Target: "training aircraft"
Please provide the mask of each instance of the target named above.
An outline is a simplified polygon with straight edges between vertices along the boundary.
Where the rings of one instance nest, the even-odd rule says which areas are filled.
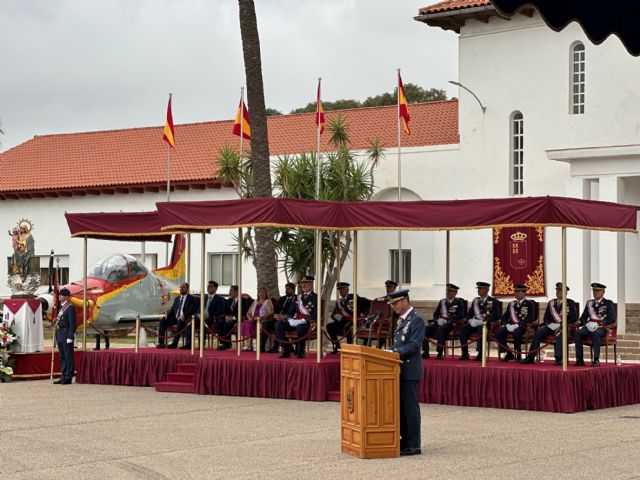
[[[146,266],[131,255],[123,254],[113,254],[99,260],[88,268],[87,283],[87,332],[95,332],[130,328],[135,322],[136,316],[140,315],[141,323],[157,323],[170,307],[170,297],[179,295],[179,285],[186,279],[185,260],[185,235],[175,235],[170,265],[151,271]],[[82,330],[83,300],[83,281],[79,280],[64,286],[70,290],[72,303],[75,307],[78,321],[78,329]],[[47,304],[47,312],[50,316],[54,298],[50,295],[41,295]]]

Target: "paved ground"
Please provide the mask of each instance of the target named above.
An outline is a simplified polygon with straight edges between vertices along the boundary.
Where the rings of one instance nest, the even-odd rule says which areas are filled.
[[[150,388],[81,385],[61,386],[42,381],[0,384],[0,474],[3,479],[166,479],[170,478],[205,479],[351,479],[394,478],[545,479],[571,479],[575,478],[640,479],[638,448],[640,444],[640,405],[571,415],[427,405],[422,405],[423,455],[387,460],[361,460],[339,453],[339,404],[159,393]]]

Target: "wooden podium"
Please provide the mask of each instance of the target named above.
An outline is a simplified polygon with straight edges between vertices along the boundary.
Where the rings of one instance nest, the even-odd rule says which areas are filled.
[[[364,346],[348,344],[342,344],[341,350],[341,452],[362,458],[383,458],[398,457],[400,452],[399,387],[400,362],[398,354]]]

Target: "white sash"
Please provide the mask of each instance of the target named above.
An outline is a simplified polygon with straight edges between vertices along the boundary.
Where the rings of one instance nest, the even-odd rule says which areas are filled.
[[[517,316],[515,312],[515,307],[516,301],[512,301],[509,306],[509,314],[512,324],[519,324],[519,321]]]
[[[587,307],[590,319],[590,321],[597,322],[601,322],[602,320],[599,315],[595,312],[594,306],[595,302],[594,300],[589,300],[587,303]]]
[[[476,297],[473,302],[473,306],[475,318],[481,320],[482,318],[482,314],[481,314],[479,305],[480,301],[480,297]]]
[[[71,305],[70,301],[69,303],[68,301],[60,310],[58,313],[57,317],[57,321],[59,322],[66,311]]]
[[[299,294],[297,299],[298,307],[300,313],[306,316],[308,316],[311,314],[310,313],[303,304],[302,299],[303,294]]]
[[[440,318],[447,320],[449,319],[449,313],[447,308],[446,307],[446,299],[442,299],[440,303]]]
[[[551,314],[554,319],[554,323],[558,323],[560,324],[562,322],[562,318],[560,314],[561,313],[557,311],[555,307],[558,303],[557,299],[553,299],[553,300],[549,302],[549,308],[551,312]],[[568,313],[568,308],[567,311]]]

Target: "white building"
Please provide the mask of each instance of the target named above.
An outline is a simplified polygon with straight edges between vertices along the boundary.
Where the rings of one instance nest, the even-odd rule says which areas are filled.
[[[454,199],[489,197],[557,195],[640,204],[640,84],[640,60],[629,55],[617,38],[611,37],[599,46],[593,45],[576,23],[557,34],[531,9],[511,19],[501,18],[488,1],[450,0],[422,9],[417,19],[432,27],[450,30],[459,36],[459,82],[478,96],[460,89],[459,100],[410,106],[412,136],[403,136],[402,179],[403,199]],[[81,277],[81,240],[69,240],[62,215],[64,211],[152,210],[156,201],[164,200],[165,156],[159,128],[122,131],[124,136],[145,133],[114,160],[107,143],[92,141],[69,156],[64,152],[80,138],[103,134],[110,142],[119,142],[117,131],[38,137],[0,155],[0,224],[8,228],[21,217],[31,218],[36,226],[37,253],[45,256],[50,248],[67,255],[72,279]],[[640,245],[637,235],[569,230],[569,283],[573,299],[583,302],[590,296],[589,283],[596,281],[608,284],[607,297],[619,302],[640,303]],[[189,200],[232,198],[234,191],[216,183],[211,162],[219,145],[235,142],[229,121],[177,126],[176,189],[173,199]],[[369,139],[380,135],[388,155],[375,175],[378,200],[396,200],[398,186],[394,107],[347,111],[355,149],[365,151]],[[403,249],[411,250],[410,285],[414,299],[440,299],[445,281],[445,232],[403,233]],[[473,298],[475,280],[492,281],[492,235],[490,231],[452,232],[451,281],[462,286],[461,296]],[[359,283],[362,295],[377,296],[385,279],[391,276],[393,250],[397,248],[397,235],[392,232],[367,232],[361,235]],[[269,118],[272,155],[313,150],[313,121],[311,115],[290,115]],[[547,293],[560,278],[560,234],[558,228],[547,228],[545,242]],[[206,253],[232,255],[231,233],[208,236]],[[116,245],[98,241],[90,243],[90,261],[114,249],[139,252],[139,244]],[[6,173],[24,164],[24,171],[47,172],[20,191],[19,178]],[[61,164],[70,178],[81,176],[85,182],[66,182],[54,176]],[[245,291],[255,291],[255,275],[247,264]],[[0,269],[0,293],[5,295],[6,268]],[[344,267],[343,280],[351,279],[351,266]],[[162,247],[147,247],[161,259]],[[42,137],[51,139],[46,146],[37,146]],[[85,160],[93,167],[82,174]],[[181,160],[184,149],[192,152]],[[101,167],[94,172],[97,156]],[[51,154],[52,164],[43,156]]]

